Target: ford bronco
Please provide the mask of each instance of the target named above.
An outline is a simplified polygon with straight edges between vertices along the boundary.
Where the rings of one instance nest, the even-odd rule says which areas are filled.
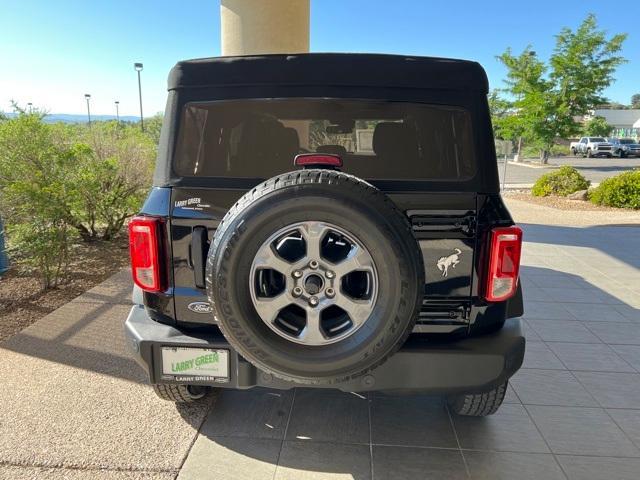
[[[522,292],[518,280],[522,235],[500,197],[496,158],[487,99],[488,81],[483,68],[473,61],[374,54],[301,54],[228,57],[180,61],[169,74],[167,103],[153,187],[140,213],[129,224],[134,305],[124,327],[131,348],[159,397],[176,402],[195,402],[221,389],[273,388],[332,388],[353,392],[375,391],[444,394],[456,414],[481,416],[494,413],[503,402],[508,380],[522,364],[526,344],[518,317],[523,314]]]

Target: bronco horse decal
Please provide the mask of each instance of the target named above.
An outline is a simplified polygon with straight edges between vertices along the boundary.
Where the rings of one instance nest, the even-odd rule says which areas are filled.
[[[462,252],[459,248],[455,248],[454,253],[448,256],[444,256],[439,258],[437,262],[437,267],[442,273],[442,277],[448,277],[448,271],[449,267],[454,268],[460,263],[460,256]]]

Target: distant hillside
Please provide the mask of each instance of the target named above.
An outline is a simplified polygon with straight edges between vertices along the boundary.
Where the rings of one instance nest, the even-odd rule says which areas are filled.
[[[47,123],[56,123],[60,122],[65,123],[87,123],[87,116],[80,114],[57,114],[53,113],[45,116],[44,121]],[[116,115],[92,115],[91,117],[92,121],[101,121],[116,120]],[[120,116],[120,121],[133,122],[138,122],[140,117],[133,116]],[[1,113],[10,118],[16,115],[15,113]]]

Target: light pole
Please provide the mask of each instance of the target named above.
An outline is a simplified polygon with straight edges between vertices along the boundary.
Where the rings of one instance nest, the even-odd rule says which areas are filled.
[[[116,113],[117,121],[118,125],[120,121],[119,118],[119,101],[116,100],[114,103],[115,103]]]
[[[84,95],[86,100],[87,105],[87,109],[88,121],[89,127],[91,124],[90,103],[90,101],[91,95],[87,93],[87,94]]]
[[[137,72],[138,77],[139,97],[140,110],[140,114],[141,130],[144,131],[143,111],[142,104],[141,81],[141,73],[140,73],[143,69],[143,64],[138,62],[134,63],[134,68]]]
[[[33,113],[32,112],[32,106],[33,106],[32,102],[28,102],[27,105],[29,114]]]

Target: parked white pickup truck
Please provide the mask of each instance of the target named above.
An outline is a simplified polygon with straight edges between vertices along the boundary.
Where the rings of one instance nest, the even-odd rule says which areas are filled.
[[[579,142],[572,142],[570,146],[571,150],[574,155],[580,155],[588,157],[601,156],[605,155],[608,157],[612,157],[612,153],[613,145],[601,137],[582,137]]]

